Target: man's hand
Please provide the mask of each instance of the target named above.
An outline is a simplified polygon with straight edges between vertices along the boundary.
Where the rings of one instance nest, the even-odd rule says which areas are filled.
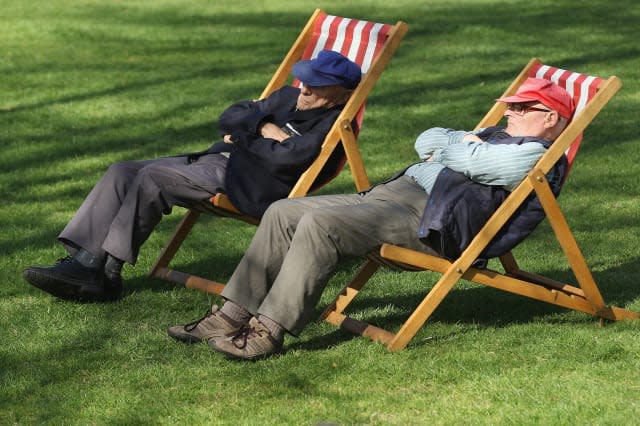
[[[287,133],[280,129],[279,127],[272,123],[266,122],[260,128],[260,133],[262,137],[277,140],[278,142],[282,142],[286,139],[290,137]]]
[[[482,142],[484,141],[477,136],[478,135],[472,134],[471,133],[466,135],[462,138],[463,143],[464,142]]]
[[[233,144],[231,137],[232,136],[227,134],[223,136],[223,140],[224,142],[229,144]]]

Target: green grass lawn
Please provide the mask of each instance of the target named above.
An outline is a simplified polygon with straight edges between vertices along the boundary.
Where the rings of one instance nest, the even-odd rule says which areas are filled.
[[[233,101],[257,97],[316,6],[334,14],[384,22],[407,21],[409,32],[371,95],[360,143],[370,179],[378,182],[414,160],[413,141],[421,131],[432,126],[473,127],[526,62],[534,55],[555,66],[603,76],[618,75],[624,86],[591,125],[560,203],[607,302],[640,312],[639,258],[640,224],[638,119],[640,108],[640,4],[636,1],[397,0],[320,1],[313,4],[301,1],[74,0],[3,0],[0,12],[0,196],[3,202],[0,226],[0,424],[239,424],[314,425],[324,422],[344,425],[501,424],[637,424],[640,413],[640,321],[600,325],[596,319],[464,282],[459,284],[403,352],[389,353],[382,345],[345,333],[325,323],[312,323],[298,339],[287,338],[285,355],[254,363],[233,362],[211,352],[206,345],[186,346],[169,339],[165,328],[197,318],[218,298],[145,277],[148,269],[184,211],[176,208],[143,248],[138,265],[126,267],[127,295],[121,302],[103,305],[63,303],[25,284],[20,273],[28,265],[49,264],[65,254],[54,239],[109,164],[118,160],[151,158],[202,149],[216,139],[215,119]],[[173,265],[223,282],[227,280],[253,234],[253,227],[225,219],[202,219]],[[400,273],[380,271],[354,304],[353,315],[390,329],[397,328],[438,277],[428,273]],[[571,282],[573,278],[547,222],[514,251],[523,268]],[[320,313],[360,264],[356,260],[342,264],[317,309]],[[321,192],[353,192],[348,170]]]

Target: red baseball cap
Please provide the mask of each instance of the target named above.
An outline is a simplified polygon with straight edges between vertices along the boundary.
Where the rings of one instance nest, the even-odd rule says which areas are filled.
[[[515,95],[499,98],[497,101],[508,103],[520,103],[537,101],[554,110],[563,118],[571,119],[575,109],[574,103],[572,98],[567,91],[553,82],[544,79],[528,77],[519,88]]]

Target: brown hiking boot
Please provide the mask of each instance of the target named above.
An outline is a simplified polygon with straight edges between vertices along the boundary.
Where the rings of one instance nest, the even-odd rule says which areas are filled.
[[[244,325],[238,332],[233,335],[226,338],[217,338],[209,339],[209,346],[214,350],[231,357],[247,360],[254,360],[266,357],[282,352],[282,342],[278,342],[271,334],[267,328],[257,318],[252,317],[248,324]]]
[[[176,326],[170,327],[167,331],[170,336],[175,339],[187,343],[197,343],[208,339],[224,337],[228,335],[232,335],[236,333],[241,329],[242,325],[237,323],[220,311],[217,305],[213,305],[210,310],[201,318],[183,326]]]

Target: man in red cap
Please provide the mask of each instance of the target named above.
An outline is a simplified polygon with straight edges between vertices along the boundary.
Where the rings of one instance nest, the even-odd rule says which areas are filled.
[[[75,215],[58,237],[70,256],[49,267],[28,267],[22,274],[28,283],[61,299],[99,302],[119,299],[123,294],[123,286],[120,272],[124,262],[135,264],[140,249],[164,214],[169,214],[174,205],[190,208],[196,207],[218,192],[225,192],[238,209],[252,216],[260,217],[271,202],[287,196],[300,176],[316,157],[327,134],[361,78],[361,67],[339,53],[325,50],[312,60],[300,61],[294,65],[293,73],[304,85],[299,89],[287,85],[263,100],[238,102],[230,107],[219,117],[218,124],[222,140],[204,151],[152,160],[119,162],[112,165],[86,198]],[[344,153],[338,152],[329,159],[323,175],[333,175]]]
[[[184,326],[171,327],[167,332],[175,339],[186,342],[207,341],[213,350],[238,359],[256,359],[282,351],[285,332],[297,336],[315,315],[315,307],[338,262],[345,257],[362,257],[386,242],[453,259],[457,258],[506,197],[522,180],[561,132],[571,118],[574,108],[571,97],[560,87],[544,80],[528,79],[515,95],[498,100],[507,103],[506,127],[494,127],[471,132],[440,128],[429,129],[418,136],[415,147],[421,161],[412,165],[387,181],[359,194],[319,196],[276,201],[266,212],[249,247],[222,293],[225,303],[220,309],[214,305],[205,317]],[[531,232],[545,215],[537,198],[531,197],[488,246],[479,262],[506,253]],[[558,194],[567,167],[564,157],[548,175],[554,194]]]

